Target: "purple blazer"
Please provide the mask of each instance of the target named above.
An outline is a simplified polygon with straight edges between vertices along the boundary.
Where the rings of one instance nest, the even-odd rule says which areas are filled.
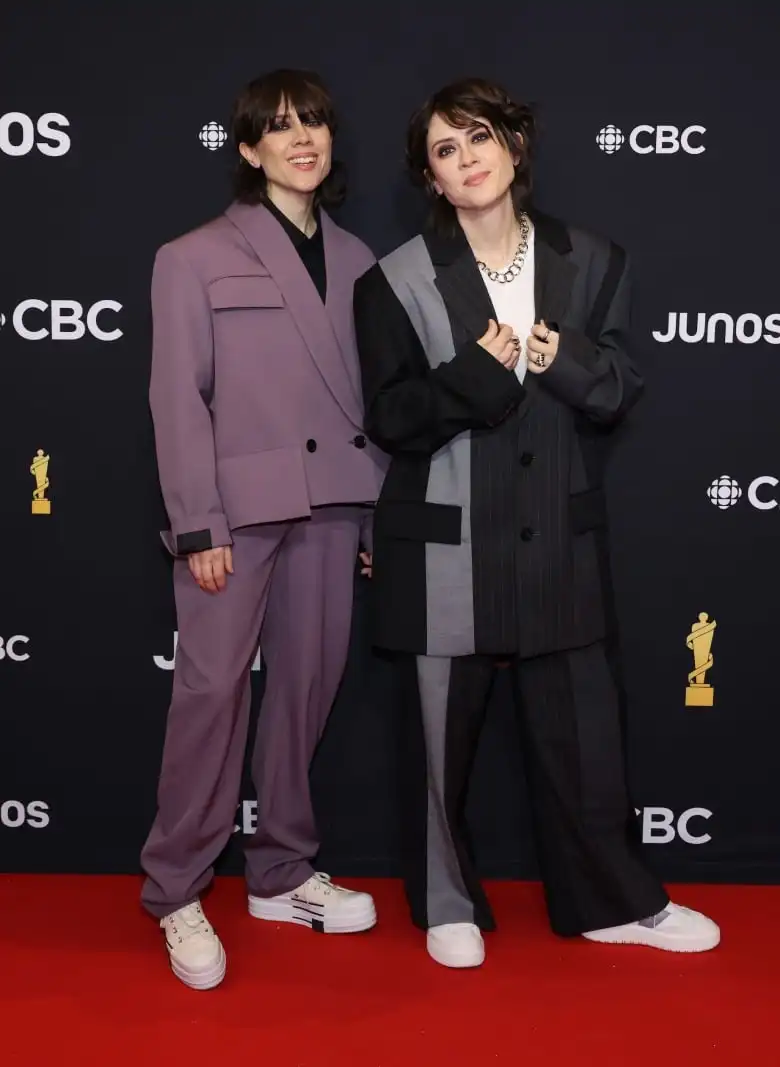
[[[308,517],[313,507],[331,504],[372,504],[376,501],[388,460],[363,434],[363,407],[352,311],[353,284],[376,261],[367,247],[321,212],[327,276],[327,299],[325,304],[281,225],[264,207],[234,203],[222,216],[160,248],[156,256],[152,285],[153,349],[150,395],[161,487],[171,526],[161,536],[174,555],[232,544],[231,531],[242,526]]]

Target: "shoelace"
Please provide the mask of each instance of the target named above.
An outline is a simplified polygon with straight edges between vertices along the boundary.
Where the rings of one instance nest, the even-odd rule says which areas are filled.
[[[347,893],[349,891],[333,882],[331,876],[323,872],[315,872],[314,879],[322,886],[324,894],[328,895],[335,891]]]
[[[171,929],[181,942],[197,934],[209,935],[210,931],[207,921],[201,909],[197,904],[182,909],[171,923]],[[183,924],[183,928],[179,929],[179,923]]]

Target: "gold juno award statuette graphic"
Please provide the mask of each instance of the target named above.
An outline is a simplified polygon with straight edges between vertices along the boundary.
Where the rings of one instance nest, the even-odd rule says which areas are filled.
[[[689,685],[686,690],[686,707],[712,707],[714,703],[714,688],[704,681],[705,674],[712,668],[714,662],[711,650],[715,629],[717,625],[716,621],[710,619],[707,613],[700,613],[698,621],[693,624],[686,640],[687,647],[693,653],[694,669],[688,676]]]
[[[30,472],[36,479],[36,488],[33,493],[32,506],[32,515],[51,515],[51,501],[44,496],[50,484],[47,474],[50,457],[39,448],[30,468]]]

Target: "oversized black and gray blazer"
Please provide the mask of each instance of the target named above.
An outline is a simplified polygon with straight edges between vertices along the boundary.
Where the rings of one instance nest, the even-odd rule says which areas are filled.
[[[438,656],[515,653],[525,657],[582,646],[606,637],[612,610],[606,542],[605,450],[611,431],[641,394],[642,381],[627,352],[630,299],[627,254],[615,243],[535,213],[535,316],[560,330],[559,354],[547,372],[520,381],[477,343],[495,312],[474,257],[460,228],[451,238],[426,231],[374,265],[355,285],[355,318],[369,437],[392,458],[375,514],[371,618],[373,642],[381,648]]]

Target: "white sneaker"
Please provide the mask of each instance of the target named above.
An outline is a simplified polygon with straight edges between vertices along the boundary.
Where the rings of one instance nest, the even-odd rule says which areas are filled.
[[[715,948],[720,943],[720,931],[718,926],[705,915],[670,902],[667,907],[655,916],[625,925],[583,933],[584,938],[603,943],[644,945],[675,952],[704,952]]]
[[[476,925],[467,923],[454,923],[441,925],[429,928],[427,932],[427,952],[436,962],[444,966],[454,968],[479,967],[485,960],[485,946],[480,930]]]
[[[365,931],[373,927],[377,920],[374,902],[370,894],[348,890],[334,883],[327,874],[316,873],[302,885],[290,892],[269,898],[262,898],[250,895],[248,899],[249,913],[256,918],[279,922],[292,922],[325,933],[348,933]]]
[[[160,927],[164,930],[172,971],[183,983],[193,989],[204,990],[213,988],[222,982],[226,971],[226,955],[223,947],[213,928],[209,925],[199,903],[195,902],[164,917],[160,922]]]

